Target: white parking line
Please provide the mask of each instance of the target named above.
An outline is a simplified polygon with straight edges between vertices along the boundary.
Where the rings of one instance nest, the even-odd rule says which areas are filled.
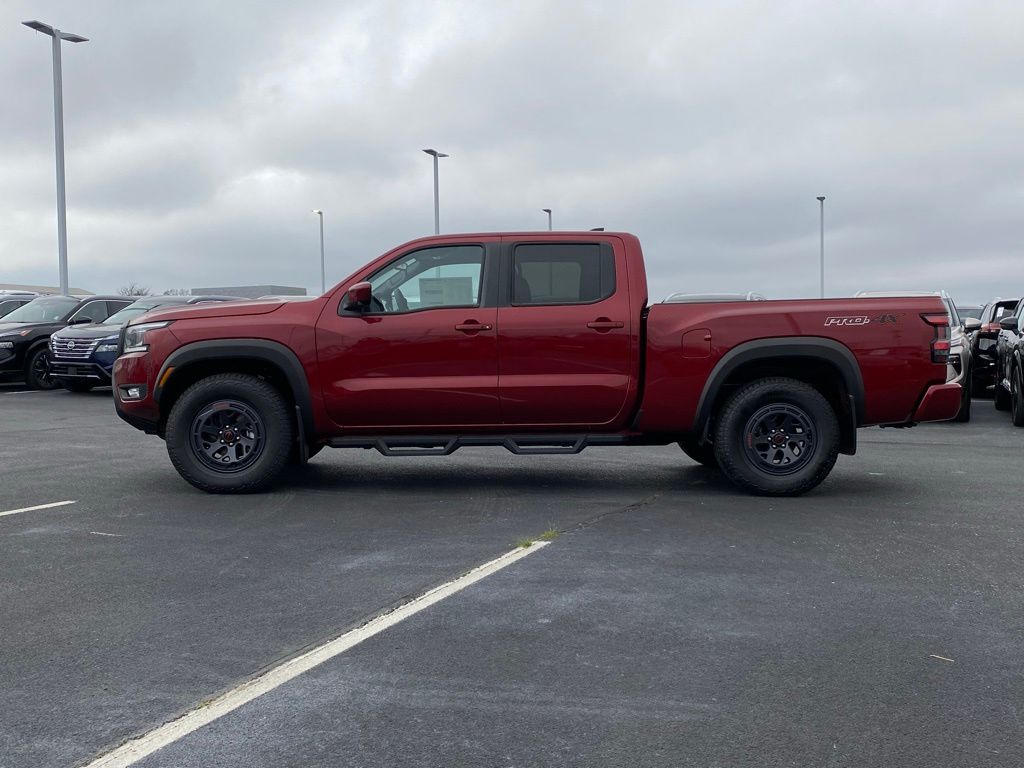
[[[363,625],[277,666],[211,701],[121,746],[89,763],[83,768],[127,768],[147,756],[201,728],[311,669],[343,653],[367,639],[377,634],[546,546],[547,542],[539,541],[526,548],[518,548],[473,569],[462,576],[432,589],[417,598],[375,618]]]
[[[0,512],[0,517],[33,511],[57,507],[78,503],[73,500],[66,500],[22,508]]]

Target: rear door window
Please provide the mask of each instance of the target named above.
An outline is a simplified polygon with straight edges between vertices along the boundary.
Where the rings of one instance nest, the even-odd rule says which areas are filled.
[[[615,267],[612,248],[599,243],[526,243],[516,245],[513,251],[512,304],[517,306],[532,305],[555,305],[595,303],[611,296],[615,290]]]

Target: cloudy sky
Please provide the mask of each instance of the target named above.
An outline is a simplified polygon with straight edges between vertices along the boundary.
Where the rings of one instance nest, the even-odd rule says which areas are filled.
[[[57,283],[50,40],[19,24],[36,18],[91,39],[64,49],[70,283],[99,293],[135,281],[160,291],[181,286],[274,283],[319,288],[317,208],[325,209],[329,283],[391,246],[433,230],[430,146],[452,154],[441,165],[441,225],[444,232],[537,229],[547,225],[541,208],[552,207],[556,229],[604,227],[638,233],[645,246],[652,300],[675,290],[758,290],[772,297],[812,297],[818,284],[818,194],[826,195],[827,293],[846,296],[861,288],[945,288],[964,304],[1024,290],[1024,2],[647,2],[491,2],[102,2],[3,2],[0,18],[0,282]]]

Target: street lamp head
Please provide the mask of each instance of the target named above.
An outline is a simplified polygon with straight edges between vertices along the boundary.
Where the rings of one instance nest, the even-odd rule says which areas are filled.
[[[26,26],[48,35],[54,36],[54,28],[51,26],[37,20],[21,22]]]
[[[825,196],[819,196],[816,198],[819,202],[823,202],[826,198]]]
[[[314,214],[323,215],[323,211],[318,209],[313,209],[312,211]]]
[[[24,25],[37,31],[52,37],[58,37],[62,40],[78,43],[88,41],[88,38],[75,34],[62,32],[49,25],[37,20],[32,20],[23,22]]]
[[[542,211],[543,212],[550,214],[552,213],[552,209],[548,208],[543,208]]]
[[[423,149],[422,151],[429,155],[433,156],[437,158],[444,158],[449,157],[449,155],[438,151],[437,150],[428,148],[429,149]]]

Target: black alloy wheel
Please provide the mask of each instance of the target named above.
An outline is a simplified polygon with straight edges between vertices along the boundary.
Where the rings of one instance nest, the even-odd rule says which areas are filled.
[[[50,375],[49,352],[44,344],[30,353],[26,367],[26,382],[30,388],[37,390],[53,390],[57,385],[56,380]]]
[[[816,444],[815,432],[810,416],[798,406],[787,404],[770,404],[756,411],[748,420],[744,428],[744,445],[749,459],[762,471],[772,475],[787,475],[797,471],[807,464],[813,455]]]
[[[230,473],[241,471],[258,459],[265,446],[265,428],[259,415],[248,405],[240,401],[222,400],[211,404],[195,416],[191,425],[192,448],[195,455],[203,464],[217,472]]]

